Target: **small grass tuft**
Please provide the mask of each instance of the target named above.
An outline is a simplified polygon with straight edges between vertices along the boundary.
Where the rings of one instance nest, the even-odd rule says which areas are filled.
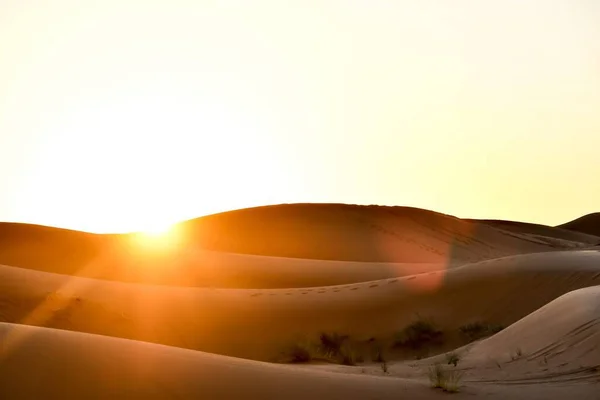
[[[460,390],[463,374],[462,372],[455,369],[447,369],[437,362],[435,365],[429,367],[428,376],[432,387],[441,389],[446,392],[451,393],[455,393]]]
[[[379,345],[375,347],[373,356],[372,358],[374,362],[382,363],[386,361],[385,353],[383,349],[380,345]]]
[[[441,388],[443,387],[444,377],[444,370],[441,364],[437,363],[434,365],[429,367],[428,374],[429,379],[431,384],[433,388]]]
[[[455,368],[460,360],[460,357],[455,353],[449,353],[447,354],[446,355],[446,360],[448,365],[454,365]]]
[[[380,366],[381,366],[381,368],[384,374],[388,374],[389,373],[388,369],[388,365],[386,361],[383,361]]]

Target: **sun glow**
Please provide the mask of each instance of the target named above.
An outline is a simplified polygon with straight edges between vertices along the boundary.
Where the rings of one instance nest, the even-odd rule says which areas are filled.
[[[142,231],[142,234],[148,237],[157,239],[166,237],[175,230],[173,224],[163,224],[157,223],[159,224],[153,224],[149,226]]]
[[[169,224],[155,224],[145,229],[144,230],[133,235],[134,241],[137,246],[142,248],[146,251],[155,252],[171,251],[177,248],[180,238],[180,234],[175,225]]]

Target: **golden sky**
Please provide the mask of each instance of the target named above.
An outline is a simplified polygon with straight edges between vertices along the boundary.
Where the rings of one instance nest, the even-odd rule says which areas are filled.
[[[556,225],[600,208],[600,1],[460,1],[302,1],[0,0],[0,220],[30,222],[99,232],[149,229],[185,218],[242,207],[285,202],[335,202],[416,206],[464,217],[515,219]]]

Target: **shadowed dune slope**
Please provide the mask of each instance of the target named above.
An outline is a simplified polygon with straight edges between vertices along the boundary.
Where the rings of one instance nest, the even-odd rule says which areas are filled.
[[[558,226],[558,228],[561,228],[573,231],[580,232],[592,235],[600,236],[600,212],[599,212],[586,215],[564,224]],[[600,240],[596,243],[600,245]]]
[[[0,223],[0,264],[66,274],[136,282],[199,286],[210,286],[218,282],[201,282],[202,273],[195,277],[193,269],[204,264],[198,254],[208,250],[220,252],[279,257],[344,261],[395,263],[437,263],[447,265],[455,265],[510,255],[584,247],[590,245],[587,236],[576,242],[574,236],[568,240],[553,240],[526,232],[515,232],[479,222],[464,220],[435,212],[405,207],[358,206],[338,204],[291,204],[245,209],[207,216],[177,224],[174,243],[168,248],[141,244],[137,234],[102,235],[24,224]],[[153,268],[157,276],[139,270],[139,266],[149,264],[169,269],[171,276],[157,274],[160,268]],[[204,258],[214,260],[220,258],[204,252]],[[215,266],[221,262],[231,267],[228,261],[214,261]],[[235,273],[235,268],[228,273]]]
[[[113,399],[180,399],[197,398],[220,399],[280,399],[303,400],[307,398],[340,400],[357,399],[396,399],[401,398],[424,400],[443,398],[448,395],[432,390],[424,381],[407,379],[304,370],[291,367],[238,359],[153,344],[67,331],[0,323],[0,337],[7,344],[0,349],[0,397],[27,400],[46,398]],[[460,399],[483,395],[490,399],[521,399],[536,400],[561,399],[568,394],[581,399],[593,399],[594,387],[544,387],[523,385],[517,388],[487,385],[483,387],[468,387],[452,397]]]
[[[552,227],[544,225],[529,223],[501,220],[473,220],[508,231],[523,234],[546,241],[550,244],[563,245],[567,246],[572,245],[575,247],[579,243],[589,245],[600,244],[600,236],[593,235],[566,229],[559,227]]]
[[[394,398],[392,394],[406,392],[407,388],[418,386],[398,380],[349,376],[341,374],[290,370],[284,367],[151,344],[86,334],[0,323],[0,335],[7,344],[0,352],[0,396],[21,399],[61,398],[98,399],[118,398],[137,399],[197,398],[218,399],[298,399],[313,398],[348,399],[351,395],[360,398]]]
[[[207,248],[215,250],[288,257],[338,260],[404,262],[440,262],[445,263],[475,261],[507,255],[552,250],[553,246],[537,239],[497,229],[491,226],[421,209],[406,207],[363,206],[339,204],[286,204],[245,209],[212,215],[186,222],[182,225]]]
[[[451,336],[461,325],[475,321],[486,321],[507,326],[571,290],[600,284],[600,251],[565,251],[514,256],[472,264],[449,270],[391,279],[338,286],[292,289],[217,289],[183,288],[131,284],[65,276],[11,267],[0,267],[0,321],[65,329],[141,340],[259,360],[274,360],[281,356],[281,351],[306,335],[315,336],[324,331],[346,334],[357,340],[366,340],[373,337],[383,341],[390,339],[419,315],[433,319],[437,325]]]

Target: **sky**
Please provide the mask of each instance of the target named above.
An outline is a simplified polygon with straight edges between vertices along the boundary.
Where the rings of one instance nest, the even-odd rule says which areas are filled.
[[[408,1],[306,1],[0,0],[0,220],[42,224],[98,232],[149,230],[184,219],[227,210],[269,204],[303,202],[402,205],[425,208],[462,217],[510,219],[556,225],[600,209],[600,22],[600,3],[594,0]]]

